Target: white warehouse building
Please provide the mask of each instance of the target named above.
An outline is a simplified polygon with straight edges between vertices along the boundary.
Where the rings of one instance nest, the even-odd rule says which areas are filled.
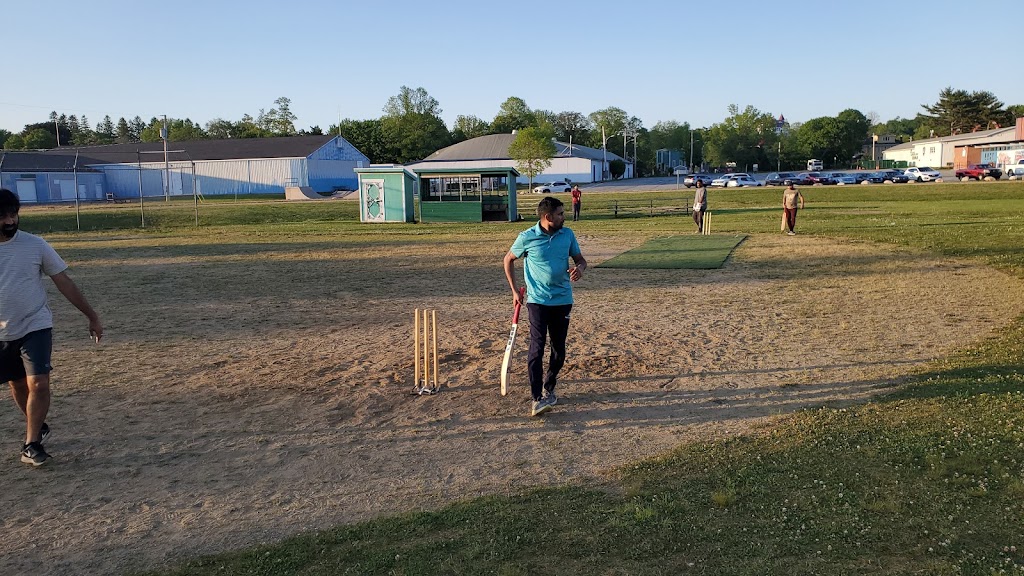
[[[1015,127],[1002,128],[926,139],[908,142],[891,147],[883,152],[883,159],[888,160],[907,162],[908,166],[915,167],[952,168],[956,163],[955,149],[966,146],[980,146],[1014,140]]]
[[[457,169],[516,168],[516,162],[509,155],[508,150],[515,138],[515,133],[485,135],[458,143],[435,152],[421,161],[408,164],[413,170],[446,168]],[[551,166],[534,178],[534,182],[565,180],[577,183],[589,183],[610,179],[607,163],[617,159],[626,163],[624,178],[634,178],[634,164],[613,153],[588,147],[554,141],[557,154],[551,158]],[[517,178],[519,183],[528,183],[528,177],[521,175]]]

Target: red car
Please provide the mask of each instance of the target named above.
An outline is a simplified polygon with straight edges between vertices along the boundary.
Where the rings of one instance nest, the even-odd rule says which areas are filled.
[[[800,175],[804,177],[810,181],[814,184],[823,185],[835,185],[837,181],[819,172],[807,172]]]

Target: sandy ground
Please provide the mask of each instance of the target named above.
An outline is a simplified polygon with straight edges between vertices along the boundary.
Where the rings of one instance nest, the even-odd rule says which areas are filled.
[[[84,320],[67,304],[55,298],[56,340],[50,464],[35,470],[16,461],[22,423],[11,403],[0,414],[10,460],[0,460],[2,516],[0,574],[101,574],[162,567],[194,556],[273,541],[289,535],[400,511],[430,508],[473,495],[515,493],[531,486],[608,480],[616,467],[690,441],[737,434],[801,407],[857,402],[886,389],[927,361],[991,334],[1024,311],[1023,283],[988,268],[870,245],[798,236],[749,236],[721,271],[641,271],[592,268],[579,284],[557,409],[543,418],[529,418],[524,346],[515,357],[518,380],[509,396],[500,397],[497,383],[510,306],[499,264],[506,245],[468,241],[414,246],[383,240],[357,250],[329,242],[233,244],[171,250],[140,247],[138,239],[111,240],[92,251],[82,249],[72,271],[103,315],[109,336],[100,347],[87,343]],[[419,305],[437,308],[443,392],[433,397],[412,396],[412,310]],[[592,265],[629,248],[632,239],[581,236],[581,244]]]

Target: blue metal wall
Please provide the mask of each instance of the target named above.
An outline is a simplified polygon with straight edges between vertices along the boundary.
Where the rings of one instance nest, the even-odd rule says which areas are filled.
[[[359,151],[341,136],[337,136],[307,157],[312,160],[341,160],[358,162],[363,161],[365,166],[369,166],[370,162],[369,158]]]
[[[285,185],[293,182],[300,186],[307,186],[306,159],[289,158],[285,159],[252,159],[208,161],[196,161],[195,170],[197,191],[204,195],[234,195],[278,193],[283,194]],[[137,198],[139,194],[139,165],[112,165],[95,166],[107,175],[108,189],[119,198]],[[164,163],[142,163],[142,182],[143,194],[147,197],[164,195]],[[169,171],[171,184],[169,188],[171,195],[192,195],[192,164],[172,161]]]
[[[309,186],[318,192],[329,192],[340,189],[354,190],[359,187],[354,168],[371,165],[369,159],[343,138],[336,136],[306,158],[280,158],[195,161],[194,167],[197,192],[207,195],[283,194],[286,185]],[[165,194],[165,163],[153,162],[117,164],[90,166],[101,173],[79,173],[79,184],[86,186],[79,199],[100,200],[109,192],[119,199],[139,198],[140,193],[146,197],[161,197]],[[61,194],[60,179],[74,179],[71,173],[51,173],[25,174],[4,172],[0,181],[1,186],[17,191],[17,181],[25,176],[36,180],[36,201],[40,203],[67,201],[68,184],[64,184],[65,198]],[[172,161],[169,165],[169,183],[166,187],[171,195],[192,195],[193,166],[192,162]],[[72,201],[74,187],[70,186]]]
[[[363,154],[342,137],[337,136],[309,156],[308,167],[308,185],[318,192],[328,192],[336,190],[358,190],[358,178],[354,170],[358,168],[369,167],[370,161],[368,157]]]
[[[358,179],[354,171],[355,168],[369,167],[369,162],[332,160],[312,160],[308,160],[308,185],[318,192],[328,192],[336,190],[358,190]]]
[[[35,172],[31,173],[11,172],[2,172],[0,176],[0,187],[9,189],[17,193],[19,180],[34,182],[36,194],[35,203],[75,202],[75,173],[63,172]],[[78,173],[77,179],[79,200],[103,200],[108,190],[105,183],[104,174],[92,172]],[[21,201],[27,204],[32,203],[32,199],[22,197]]]

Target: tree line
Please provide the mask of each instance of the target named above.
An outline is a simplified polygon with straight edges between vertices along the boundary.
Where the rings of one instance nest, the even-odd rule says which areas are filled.
[[[820,158],[829,166],[843,168],[855,162],[872,135],[892,134],[905,141],[1012,125],[1013,119],[1024,115],[1024,105],[1005,106],[990,92],[943,89],[934,104],[921,104],[922,112],[911,119],[897,118],[881,123],[875,114],[852,109],[798,123],[778,125],[777,115],[748,106],[728,105],[725,119],[708,127],[693,127],[687,122],[662,121],[647,129],[639,118],[613,106],[589,113],[532,109],[521,97],[506,98],[490,121],[473,115],[458,115],[450,129],[442,119],[440,103],[423,88],[401,87],[399,93],[388,99],[379,118],[362,120],[345,119],[327,129],[328,134],[340,134],[375,163],[405,163],[422,159],[445,146],[480,136],[532,129],[531,137],[548,137],[608,151],[635,162],[636,175],[668,174],[675,166],[657,164],[658,149],[677,150],[678,164],[721,168],[731,163],[746,170],[758,163],[760,170],[802,168],[808,158]],[[107,115],[92,129],[86,118],[51,113],[49,122],[28,125],[18,135],[0,129],[0,146],[6,149],[41,149],[68,145],[78,146],[160,140],[164,119],[120,118],[116,123]],[[216,118],[202,125],[187,119],[167,119],[168,137],[175,141],[215,138],[245,138],[325,133],[318,126],[296,131],[290,98],[280,97],[272,108],[234,121]]]
[[[22,131],[16,134],[0,128],[0,148],[7,150],[24,150],[49,149],[61,146],[85,146],[160,141],[165,122],[167,127],[168,138],[173,141],[185,141],[207,139],[271,137],[304,134],[322,134],[322,130],[315,126],[307,130],[296,130],[294,123],[296,117],[290,110],[291,100],[280,96],[269,110],[260,109],[256,117],[245,113],[239,121],[231,121],[219,118],[208,121],[205,127],[189,119],[163,118],[152,117],[147,123],[139,115],[129,120],[121,116],[115,124],[110,115],[106,116],[92,128],[88,119],[84,114],[79,116],[50,112],[49,121],[26,125]]]

